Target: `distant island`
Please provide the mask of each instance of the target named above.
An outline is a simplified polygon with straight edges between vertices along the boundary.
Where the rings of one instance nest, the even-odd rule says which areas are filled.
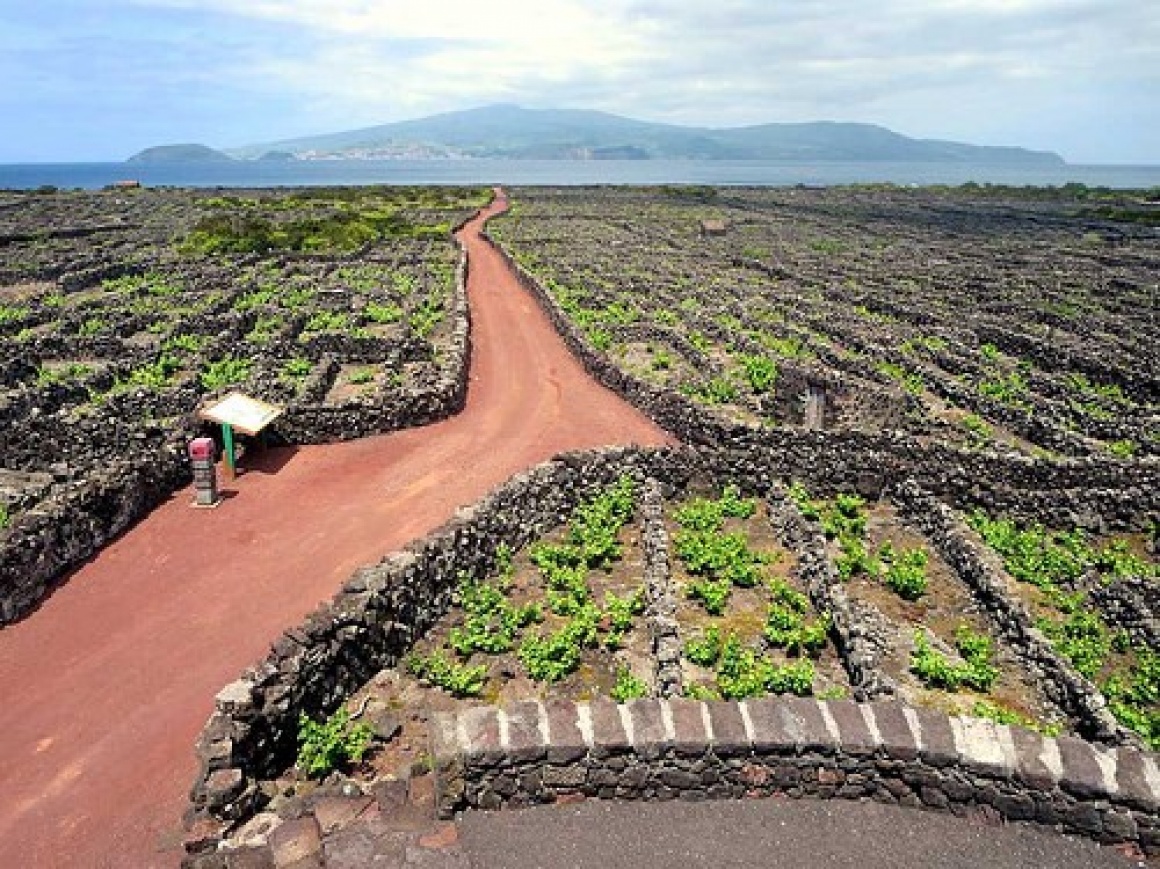
[[[190,163],[231,162],[233,158],[222,152],[201,144],[172,144],[151,147],[143,150],[129,158],[126,162],[133,163],[149,163],[153,164],[172,163]]]
[[[982,146],[949,141],[911,138],[877,125],[826,121],[805,123],[774,123],[732,128],[691,127],[640,121],[602,112],[578,110],[536,110],[501,104],[344,132],[312,136],[229,149],[224,154],[202,146],[165,146],[144,151],[133,159],[164,150],[164,162],[175,162],[174,149],[198,149],[197,161],[220,158],[325,160],[390,159],[459,159],[482,158],[560,160],[744,160],[790,162],[876,162],[998,164],[1029,166],[1066,166],[1059,154],[1010,146]]]

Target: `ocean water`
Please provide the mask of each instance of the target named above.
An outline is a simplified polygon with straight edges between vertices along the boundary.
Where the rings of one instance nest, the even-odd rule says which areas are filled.
[[[1115,188],[1160,188],[1160,166],[1071,165],[1038,167],[1011,165],[935,164],[876,162],[839,162],[797,163],[756,161],[550,161],[480,160],[299,161],[281,162],[242,161],[227,163],[149,165],[121,163],[23,164],[0,165],[0,189],[32,189],[46,185],[67,188],[95,189],[123,180],[136,180],[148,186],[207,187],[253,187],[388,184],[409,185],[612,185],[687,184],[771,186],[806,185],[817,186],[888,182],[903,185],[986,183],[1017,185],[1060,185],[1071,182]]]

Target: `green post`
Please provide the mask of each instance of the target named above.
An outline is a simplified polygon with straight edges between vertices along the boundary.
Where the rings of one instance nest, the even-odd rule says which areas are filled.
[[[224,457],[231,476],[236,474],[236,466],[232,425],[226,423],[222,423],[223,442],[224,450]]]

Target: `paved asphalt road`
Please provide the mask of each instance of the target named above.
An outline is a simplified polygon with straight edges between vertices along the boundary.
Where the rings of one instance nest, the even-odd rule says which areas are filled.
[[[928,812],[869,803],[773,799],[737,802],[673,803],[619,803],[591,801],[569,806],[546,806],[511,812],[464,814],[459,823],[459,847],[475,869],[730,869],[755,866],[764,869],[1074,869],[1123,869],[1144,864],[1087,841],[1015,825],[996,826]]]

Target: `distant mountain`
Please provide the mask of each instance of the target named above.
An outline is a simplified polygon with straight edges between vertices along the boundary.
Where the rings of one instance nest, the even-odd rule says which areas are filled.
[[[229,155],[200,144],[173,144],[147,148],[129,158],[127,162],[134,163],[187,163],[228,162],[233,160]]]
[[[946,141],[913,139],[877,125],[829,122],[760,125],[734,128],[701,128],[645,122],[596,111],[560,110],[532,110],[510,105],[496,105],[367,128],[230,149],[230,155],[253,160],[270,151],[288,152],[301,159],[336,159],[492,157],[514,159],[720,159],[798,161],[870,161],[1000,163],[1062,165],[1065,161],[1055,153],[1012,147],[980,146]]]

